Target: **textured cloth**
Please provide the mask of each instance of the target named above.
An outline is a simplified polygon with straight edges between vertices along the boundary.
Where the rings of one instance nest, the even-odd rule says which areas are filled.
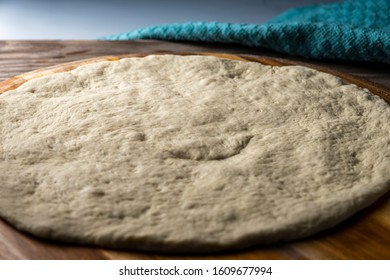
[[[209,22],[193,22],[154,26],[106,37],[102,39],[115,40],[157,39],[166,40],[195,41],[229,43],[234,43],[252,47],[261,47],[287,54],[313,58],[320,58],[381,62],[390,63],[390,0],[352,0],[339,3],[323,5],[314,5],[302,8],[291,9],[278,17],[264,24],[240,24]]]

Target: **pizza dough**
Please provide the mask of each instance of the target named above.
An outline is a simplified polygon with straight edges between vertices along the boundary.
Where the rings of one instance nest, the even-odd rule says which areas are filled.
[[[175,252],[204,252],[278,242],[304,237],[335,225],[370,204],[390,188],[390,105],[366,90],[347,83],[336,77],[300,66],[273,67],[251,62],[235,61],[213,57],[160,55],[97,63],[79,67],[72,71],[34,79],[13,90],[0,95],[0,215],[19,229],[44,238],[110,247]]]

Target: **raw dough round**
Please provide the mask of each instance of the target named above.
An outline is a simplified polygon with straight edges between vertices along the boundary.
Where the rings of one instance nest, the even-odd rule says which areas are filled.
[[[101,62],[79,67],[74,70],[34,79],[13,90],[0,95],[0,215],[18,228],[44,238],[118,248],[130,248],[158,251],[207,252],[230,248],[238,248],[304,237],[335,225],[370,204],[390,188],[390,106],[367,90],[347,83],[334,76],[299,66],[273,67],[253,62],[244,62],[205,56],[154,55],[143,58],[130,58],[112,62]]]

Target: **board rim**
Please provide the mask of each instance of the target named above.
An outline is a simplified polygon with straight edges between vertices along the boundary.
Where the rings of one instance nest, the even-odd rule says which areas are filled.
[[[390,104],[390,89],[384,86],[365,79],[342,72],[337,71],[329,68],[308,63],[294,60],[253,55],[204,52],[175,52],[161,51],[159,52],[135,53],[110,56],[101,56],[57,64],[52,66],[41,68],[14,76],[3,81],[0,81],[0,94],[17,88],[28,81],[56,73],[62,73],[70,71],[80,66],[86,65],[99,62],[110,61],[117,61],[124,58],[141,57],[145,57],[151,55],[162,55],[166,54],[181,55],[185,56],[190,55],[214,56],[216,57],[234,60],[256,62],[273,66],[302,66],[314,69],[318,71],[334,75],[346,81],[347,82],[368,90],[374,94],[380,97]]]

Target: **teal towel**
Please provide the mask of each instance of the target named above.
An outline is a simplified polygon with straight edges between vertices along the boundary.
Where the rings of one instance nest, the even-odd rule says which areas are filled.
[[[390,63],[390,0],[350,0],[339,3],[323,5],[314,5],[302,8],[291,9],[265,24],[242,24],[207,22],[193,22],[163,25],[144,28],[102,38],[110,40],[125,40],[148,39],[234,43],[252,47],[260,47],[270,49],[282,53],[310,58],[325,59],[334,59],[379,62]]]

